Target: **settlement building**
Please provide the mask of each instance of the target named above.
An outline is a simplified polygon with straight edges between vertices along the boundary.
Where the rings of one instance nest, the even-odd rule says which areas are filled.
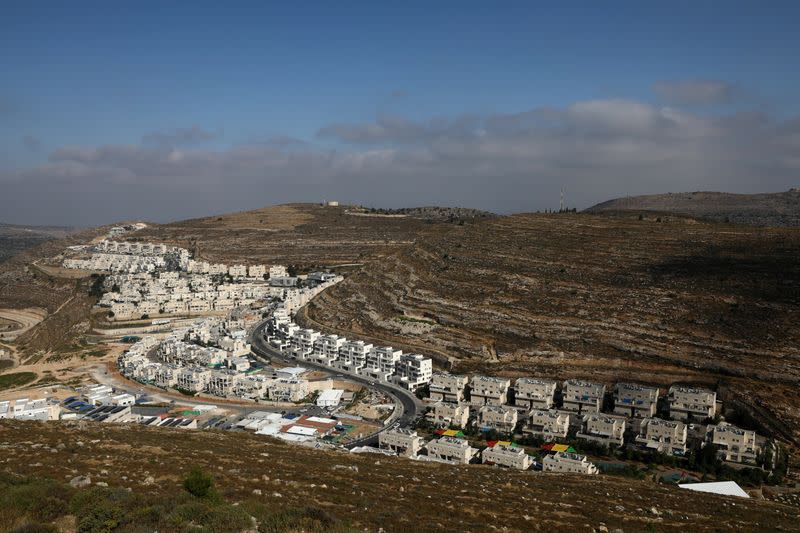
[[[683,422],[663,420],[658,418],[644,418],[641,423],[639,433],[636,437],[636,443],[647,448],[663,453],[678,455],[685,455],[687,447],[686,445],[687,439],[687,426]]]
[[[614,413],[618,415],[634,418],[640,418],[653,417],[656,413],[659,391],[658,387],[650,387],[632,383],[616,383],[614,396],[615,400]]]
[[[529,434],[542,438],[546,440],[566,438],[569,430],[570,414],[565,412],[561,412],[554,410],[545,410],[533,409],[529,414],[525,425],[522,431]]]
[[[433,421],[435,425],[442,427],[466,427],[469,418],[470,408],[468,404],[463,404],[447,402],[437,402],[432,407]]]
[[[471,396],[470,401],[471,405],[479,407],[485,405],[490,405],[501,406],[507,402],[507,394],[510,387],[510,380],[503,378],[477,375],[472,377],[471,382]]]
[[[471,447],[466,439],[445,436],[438,439],[431,440],[427,445],[428,455],[436,460],[453,464],[468,464],[479,450]]]
[[[518,411],[512,407],[486,405],[479,408],[477,426],[483,429],[493,429],[502,433],[513,433],[517,423],[518,417]]]
[[[673,419],[677,419],[685,421],[697,420],[702,421],[708,418],[714,418],[716,411],[716,393],[711,390],[684,386],[675,385],[669,388],[669,403],[670,415]]]
[[[552,408],[554,401],[554,397],[557,385],[555,381],[535,378],[518,378],[515,384],[515,405],[521,407],[525,407],[529,409],[548,409]]]
[[[756,463],[757,456],[760,451],[760,448],[757,443],[757,434],[753,431],[741,429],[731,424],[725,422],[721,422],[716,425],[709,425],[707,428],[707,440],[718,448],[717,455],[721,460],[742,463]]]
[[[430,395],[430,400],[436,402],[441,401],[457,403],[463,401],[465,388],[469,381],[468,376],[454,375],[443,372],[438,372],[433,374],[429,385]]]
[[[606,445],[611,445],[622,446],[625,427],[625,418],[618,416],[599,414],[593,414],[585,415],[582,422],[581,430],[576,436],[580,439],[597,442]]]
[[[543,460],[543,470],[549,472],[571,473],[590,474],[597,474],[598,470],[596,466],[587,460],[586,456],[568,452],[558,452],[554,454],[546,456]]]
[[[563,384],[563,409],[580,413],[596,413],[600,412],[605,392],[605,385],[581,380],[566,380]]]
[[[403,354],[395,364],[394,373],[394,381],[398,384],[410,390],[415,390],[421,386],[428,383],[431,379],[432,371],[432,360],[419,354]]]
[[[528,470],[533,463],[533,458],[525,452],[524,449],[505,444],[497,443],[495,446],[484,449],[482,453],[482,462],[485,464],[492,464],[522,470]]]
[[[424,444],[424,440],[417,435],[416,431],[404,429],[393,429],[384,431],[379,434],[379,447],[383,449],[388,449],[400,455],[411,457],[418,455]]]

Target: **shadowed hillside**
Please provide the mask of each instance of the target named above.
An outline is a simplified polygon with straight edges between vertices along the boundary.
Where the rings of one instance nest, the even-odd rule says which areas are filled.
[[[698,192],[661,194],[618,198],[604,202],[588,208],[586,212],[594,213],[605,212],[644,212],[651,211],[687,215],[722,222],[762,226],[795,227],[800,226],[800,189],[792,189],[786,192],[767,194],[736,194],[716,192]]]

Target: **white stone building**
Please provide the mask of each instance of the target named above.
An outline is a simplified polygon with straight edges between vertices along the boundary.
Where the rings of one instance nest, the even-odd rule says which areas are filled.
[[[667,454],[684,455],[687,450],[687,425],[680,421],[663,420],[658,418],[644,418],[641,423],[639,433],[636,437],[636,443],[646,448]]]
[[[518,420],[518,412],[515,408],[502,406],[484,405],[479,409],[477,423],[478,427],[492,429],[502,433],[513,433]]]
[[[505,378],[477,375],[472,377],[470,384],[470,401],[471,405],[478,407],[485,405],[491,405],[500,406],[507,403],[507,396],[510,385],[510,380]]]
[[[485,464],[492,464],[522,470],[527,470],[533,465],[533,458],[524,451],[524,449],[503,444],[496,444],[495,446],[484,449],[482,453],[482,462]]]
[[[440,438],[429,441],[427,446],[428,455],[436,460],[452,464],[469,464],[472,459],[478,454],[479,450],[470,446],[468,440],[445,436]]]
[[[528,415],[526,423],[522,430],[525,433],[548,440],[556,440],[566,438],[569,430],[570,414],[566,412],[561,412],[554,410],[550,410],[532,409]]]
[[[556,452],[555,454],[547,455],[543,460],[543,471],[548,472],[583,474],[593,475],[599,472],[597,468],[593,463],[589,462],[586,456],[567,452]]]
[[[716,425],[709,425],[707,428],[707,438],[708,442],[716,446],[718,456],[721,460],[739,463],[755,464],[760,451],[760,447],[757,442],[757,435],[754,431],[742,429],[723,421]]]
[[[642,418],[653,417],[656,413],[659,391],[658,387],[651,387],[633,383],[617,383],[615,387],[614,398],[615,402],[614,409],[615,414],[632,418]]]
[[[713,418],[716,413],[716,393],[707,389],[675,385],[669,388],[669,394],[668,398],[671,418],[686,421],[702,421],[708,418]]]
[[[524,407],[530,409],[549,409],[553,407],[557,383],[552,380],[525,377],[516,379],[515,388],[515,406]]]
[[[382,449],[387,449],[403,456],[413,457],[417,455],[424,445],[424,441],[415,431],[404,429],[393,429],[384,431],[379,434],[379,447]]]
[[[450,427],[450,426],[463,428],[466,427],[469,419],[470,408],[468,404],[463,403],[443,402],[436,402],[431,409],[431,413],[434,424],[440,427]]]
[[[563,402],[563,409],[579,413],[596,413],[601,411],[602,404],[605,393],[605,385],[581,380],[572,379],[564,381],[562,398]]]
[[[464,400],[465,389],[470,380],[467,376],[459,375],[455,375],[443,372],[437,372],[432,374],[429,386],[430,395],[429,396],[431,401],[436,402],[441,401],[458,403]]]
[[[624,442],[624,436],[626,421],[624,417],[613,415],[607,415],[600,413],[586,414],[583,418],[581,429],[576,435],[578,439],[596,442],[600,444],[622,446]]]

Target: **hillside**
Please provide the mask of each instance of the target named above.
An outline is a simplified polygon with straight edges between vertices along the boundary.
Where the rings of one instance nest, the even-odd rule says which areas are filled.
[[[618,198],[601,203],[585,210],[590,213],[608,212],[653,211],[664,213],[682,214],[722,222],[762,226],[793,227],[800,226],[800,189],[792,189],[788,192],[760,194],[736,194],[716,192],[694,192],[661,194]]]
[[[679,218],[667,222],[581,214],[527,215],[503,217],[426,236],[381,261],[380,268],[364,268],[316,299],[307,309],[306,323],[323,329],[427,353],[455,371],[557,378],[581,377],[604,381],[633,380],[665,386],[678,381],[717,386],[729,406],[758,411],[763,430],[790,439],[800,439],[800,401],[795,394],[800,378],[800,230],[721,225]]]
[[[61,238],[75,231],[75,228],[63,227],[35,226],[23,226],[0,223],[0,263],[15,255],[23,251],[31,248],[50,240]]]
[[[168,243],[196,250],[199,257],[210,261],[293,264],[301,267],[346,265],[378,258],[413,242],[418,235],[431,229],[452,226],[445,221],[424,220],[416,217],[377,217],[348,215],[346,207],[330,207],[317,204],[289,204],[242,212],[152,226],[135,234],[136,239]]]
[[[261,531],[329,531],[335,523],[340,530],[429,531],[556,531],[564,529],[646,531],[794,530],[797,508],[757,499],[741,500],[690,492],[670,486],[616,476],[582,476],[513,471],[483,466],[451,466],[376,455],[312,450],[245,433],[153,429],[109,424],[27,423],[0,421],[0,441],[5,459],[0,466],[0,482],[22,476],[68,481],[82,475],[109,488],[82,489],[88,496],[101,503],[103,517],[121,525],[121,531],[177,530],[181,520],[209,521],[208,502],[192,500],[181,485],[191,469],[198,467],[214,476],[221,498],[250,512],[268,516],[302,510],[302,515],[326,522],[314,525],[285,521],[283,526]],[[71,497],[68,491],[55,491],[44,507],[32,505],[37,492],[32,491],[0,510],[0,532],[31,521],[19,516],[27,507],[29,515],[68,513],[67,509],[86,512],[86,505],[59,505],[54,499]],[[232,521],[237,516],[229,509],[225,516]],[[217,531],[241,529],[217,525]],[[125,523],[125,517],[137,517],[133,523]]]

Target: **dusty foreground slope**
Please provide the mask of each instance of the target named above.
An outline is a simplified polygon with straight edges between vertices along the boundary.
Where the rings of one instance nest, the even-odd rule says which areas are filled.
[[[800,380],[800,233],[794,229],[771,229],[698,222],[677,217],[665,222],[580,214],[510,216],[423,237],[372,267],[365,268],[318,297],[307,309],[308,322],[318,327],[421,351],[451,362],[454,371],[478,371],[511,376],[531,374],[556,378],[579,377],[605,381],[632,380],[664,386],[679,381],[717,386],[730,407],[739,402],[757,411],[762,430],[792,439],[800,436],[800,400],[796,393]]]
[[[683,214],[718,221],[764,226],[780,226],[795,227],[800,226],[800,189],[793,189],[787,192],[758,194],[738,194],[715,192],[695,192],[648,195],[618,198],[604,202],[588,208],[586,212],[641,211],[652,211]]]
[[[602,476],[592,477],[516,472],[481,466],[455,467],[381,456],[315,451],[245,434],[137,428],[129,426],[25,423],[4,421],[0,423],[1,473],[25,476],[44,476],[68,481],[76,476],[89,476],[93,482],[164,495],[165,501],[182,491],[181,483],[191,468],[198,466],[213,474],[224,497],[234,501],[257,500],[270,508],[283,509],[314,506],[357,529],[396,531],[551,531],[564,530],[589,531],[602,525],[627,531],[765,531],[796,530],[796,508],[756,499],[744,500],[700,494],[641,481]]]

